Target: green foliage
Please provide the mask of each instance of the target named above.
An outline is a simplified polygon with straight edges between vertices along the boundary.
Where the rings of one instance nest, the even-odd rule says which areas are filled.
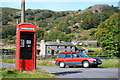
[[[7,25],[8,23],[8,22],[5,18],[2,22],[2,25]]]
[[[120,13],[116,13],[113,15],[108,19],[104,22],[103,22],[98,26],[98,30],[96,34],[97,36],[98,42],[99,40],[100,45],[103,49],[104,54],[108,55],[112,55],[109,57],[114,57],[115,56],[120,57],[119,52],[120,47],[119,46],[120,44],[118,40],[119,39],[118,35],[120,34],[120,30],[118,29],[120,21],[118,18],[120,17]]]
[[[8,21],[12,21],[14,19],[14,15],[16,15],[16,12],[20,11],[18,10],[20,9],[8,8],[3,8],[1,6],[0,10],[2,8],[2,25],[7,25]]]
[[[46,37],[45,40],[48,41],[56,41],[58,39],[64,41],[69,41],[69,39],[67,35],[63,32],[57,31],[51,31],[44,36]]]
[[[88,46],[93,47],[97,47],[97,43],[89,43]]]
[[[43,20],[45,18],[43,16],[39,15],[35,17],[35,21]]]
[[[96,32],[96,30],[92,31],[89,35],[91,36],[95,36],[94,35]]]
[[[89,38],[87,36],[83,36],[81,40],[87,40]]]
[[[74,35],[69,35],[68,38],[69,36],[69,41],[74,40],[76,39]]]
[[[42,28],[45,28],[45,30],[39,33],[39,31],[37,31],[39,36],[37,39],[39,42],[42,39],[50,40],[54,41],[54,39],[59,38],[64,40],[65,41],[70,41],[75,39],[77,39],[73,36],[80,33],[80,35],[86,34],[85,35],[87,36],[82,38],[84,40],[89,40],[96,39],[94,35],[95,31],[94,31],[90,33],[89,31],[87,34],[87,30],[90,30],[92,28],[97,28],[98,25],[102,22],[109,18],[113,13],[118,12],[118,9],[116,7],[112,6],[113,7],[106,7],[101,13],[97,12],[93,13],[91,10],[87,10],[87,9],[83,11],[63,11],[57,12],[49,10],[44,10],[36,9],[38,10],[27,9],[26,12],[26,22],[32,23],[38,26],[38,30]],[[15,35],[15,30],[11,26],[16,25],[16,20],[20,20],[20,11],[19,9],[7,8],[2,8],[2,17],[3,33],[3,37],[1,38],[7,39],[3,41],[8,41],[10,43],[14,43],[14,41],[11,42],[12,38],[12,36],[16,36]],[[54,34],[54,38],[47,38],[48,36],[42,34],[46,32],[47,31],[54,31],[52,30],[61,32],[58,34],[63,36],[64,38],[55,37],[57,33]],[[74,26],[78,26],[78,29],[74,28]],[[51,36],[49,35],[53,32],[50,32],[51,33],[47,35]],[[88,8],[90,9],[92,6]],[[11,39],[10,40],[6,40],[9,39]],[[68,39],[64,39],[65,38],[66,38]],[[9,27],[7,27],[8,25]],[[10,26],[11,28],[9,28]],[[72,33],[72,37],[71,35]],[[10,34],[11,36],[9,36]]]
[[[36,24],[37,26],[42,27],[46,27],[47,26],[47,22],[43,21],[38,21]]]
[[[12,25],[13,26],[7,25],[9,26],[3,26],[2,29],[2,38],[7,38],[12,39],[13,35],[14,37],[16,32],[16,27]]]
[[[83,22],[82,22],[81,26],[82,28],[87,30],[93,28],[97,28],[97,27],[99,24],[100,23],[104,21],[108,18],[109,18],[109,15],[110,17],[113,13],[112,11],[111,13],[109,12],[104,13],[106,12],[103,13],[96,13],[90,12],[86,12],[82,14],[80,14],[80,15]]]
[[[61,24],[55,29],[62,32],[65,32],[66,34],[71,33],[71,29],[68,28],[69,25],[67,23],[63,23]]]
[[[29,20],[34,20],[34,16],[28,15],[27,18]]]
[[[44,18],[48,18],[52,17],[51,13],[47,12],[49,13],[45,13],[42,15]]]
[[[37,29],[37,41],[39,41],[43,40],[44,36],[44,31],[45,33],[44,29],[40,28],[41,29]]]

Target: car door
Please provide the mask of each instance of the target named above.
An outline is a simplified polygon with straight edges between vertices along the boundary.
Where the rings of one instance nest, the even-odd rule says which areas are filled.
[[[64,61],[66,65],[72,65],[72,53],[66,53],[65,56]]]
[[[79,54],[75,53],[72,53],[72,60],[74,61],[72,61],[74,65],[81,65],[82,64],[82,60]]]
[[[57,59],[56,62],[58,62],[63,61],[64,63],[65,57],[65,53],[60,53],[62,54],[59,54]]]

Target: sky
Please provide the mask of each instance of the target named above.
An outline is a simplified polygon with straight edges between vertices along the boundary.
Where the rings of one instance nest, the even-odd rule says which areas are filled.
[[[26,2],[26,9],[47,9],[57,11],[66,11],[75,10],[79,10],[79,9],[83,10],[87,8],[96,4],[106,4],[115,6],[119,6],[118,5],[119,0],[25,0]],[[0,0],[1,4],[0,2],[0,7],[7,7],[20,9],[21,7],[21,0],[5,0],[5,1],[3,0],[1,2]]]

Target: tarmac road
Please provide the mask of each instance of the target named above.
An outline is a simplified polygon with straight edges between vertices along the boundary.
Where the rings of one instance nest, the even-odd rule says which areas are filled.
[[[50,66],[37,66],[37,68],[41,68],[41,69],[45,70],[45,71],[58,76],[61,78],[118,78],[119,77],[118,74],[118,70],[120,69],[116,68],[80,68],[82,67],[69,68],[65,67],[67,68],[62,68]],[[4,63],[0,62],[1,66],[0,64],[0,67],[15,67],[15,64]]]

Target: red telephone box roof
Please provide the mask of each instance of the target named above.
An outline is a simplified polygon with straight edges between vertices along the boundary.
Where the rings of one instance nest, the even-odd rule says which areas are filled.
[[[36,26],[34,24],[28,23],[21,23],[17,25],[17,30],[20,31],[30,31],[35,32],[36,30]]]

